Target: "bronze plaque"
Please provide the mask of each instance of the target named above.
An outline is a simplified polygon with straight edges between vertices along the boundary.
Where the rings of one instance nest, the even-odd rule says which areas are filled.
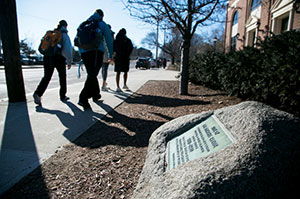
[[[170,169],[175,168],[179,165],[183,163],[203,157],[218,151],[228,146],[233,143],[233,139],[230,133],[215,116],[211,116],[204,121],[167,142],[167,168]]]

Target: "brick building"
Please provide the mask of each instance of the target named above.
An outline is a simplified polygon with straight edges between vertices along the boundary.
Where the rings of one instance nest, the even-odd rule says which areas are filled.
[[[251,46],[255,45],[257,38],[263,38],[272,34],[270,33],[278,34],[284,31],[294,30],[292,29],[300,30],[300,0],[229,0],[227,4],[227,8],[225,34],[225,52],[228,52],[232,50],[237,50],[241,49],[245,46]]]

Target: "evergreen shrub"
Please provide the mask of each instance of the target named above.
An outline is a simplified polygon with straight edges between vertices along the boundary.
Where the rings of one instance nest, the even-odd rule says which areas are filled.
[[[254,100],[263,102],[279,109],[284,110],[300,117],[300,32],[290,31],[275,36],[267,37],[262,41],[259,41],[256,48],[252,47],[245,47],[243,50],[235,51],[225,54],[214,52],[207,52],[203,54],[198,54],[190,63],[190,81],[196,84],[200,84],[215,89],[219,89],[224,91],[231,95],[237,96],[247,100]]]

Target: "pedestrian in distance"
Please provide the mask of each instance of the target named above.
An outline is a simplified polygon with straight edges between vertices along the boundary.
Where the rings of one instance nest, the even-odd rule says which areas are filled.
[[[83,66],[83,62],[84,61],[80,60],[78,65],[78,69],[77,78],[80,78],[81,76],[81,71],[84,71]]]
[[[119,84],[121,72],[125,73],[124,74],[123,76],[124,80],[123,88],[127,91],[129,91],[129,89],[127,85],[128,74],[130,62],[130,55],[133,49],[133,46],[131,41],[126,35],[126,31],[123,27],[118,33],[115,40],[114,41],[115,63],[116,80],[117,87],[116,91],[118,92],[122,92],[122,91]]]
[[[108,91],[107,83],[106,79],[107,81],[108,67],[110,63],[111,63],[108,58],[107,48],[105,48],[103,59],[102,69],[101,69],[103,81],[101,89],[103,91]],[[108,26],[111,32],[112,38],[114,41],[114,33],[111,29],[111,27],[108,23]]]
[[[61,102],[62,101],[66,101],[70,98],[66,96],[67,91],[66,70],[66,64],[68,69],[72,68],[71,67],[72,59],[72,45],[69,36],[68,37],[67,23],[65,20],[61,20],[54,31],[59,31],[61,36],[60,38],[61,40],[59,45],[61,50],[59,50],[59,52],[52,56],[44,55],[43,61],[44,69],[44,75],[36,89],[33,95],[34,101],[37,105],[42,105],[41,100],[41,98],[46,90],[51,79],[54,71],[55,67],[57,71],[59,76],[60,89],[59,93]]]
[[[78,104],[85,109],[89,109],[90,105],[88,101],[89,98],[92,98],[95,103],[101,99],[99,83],[97,77],[101,68],[103,62],[104,46],[104,40],[107,47],[108,59],[109,63],[112,59],[113,49],[113,41],[110,30],[107,24],[103,20],[104,14],[101,9],[97,9],[93,14],[86,22],[93,21],[97,21],[97,29],[100,29],[102,39],[98,40],[96,47],[90,48],[80,48],[79,46],[79,51],[84,64],[86,68],[87,76],[84,86],[79,96],[79,100]]]

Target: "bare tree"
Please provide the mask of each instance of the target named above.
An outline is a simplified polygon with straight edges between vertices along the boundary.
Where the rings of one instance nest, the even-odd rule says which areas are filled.
[[[203,34],[203,38],[206,42],[208,46],[208,48],[210,48],[210,50],[213,50],[219,52],[224,52],[224,24],[220,24],[220,25],[211,30],[211,32],[209,33]],[[209,50],[207,49],[205,49],[204,52],[207,50]]]
[[[171,29],[171,33],[169,33],[167,39],[164,39],[164,43],[157,43],[157,35],[155,32],[151,32],[147,34],[147,36],[143,39],[141,43],[151,49],[155,49],[153,48],[158,47],[164,52],[162,53],[168,54],[171,59],[173,65],[174,63],[176,58],[180,57],[180,45],[182,40],[181,35],[177,28],[176,27]]]
[[[24,40],[21,40],[19,44],[20,46],[20,51],[25,54],[25,55],[29,57],[37,52],[32,48],[32,43],[28,42],[28,40],[26,39],[22,39]]]
[[[191,40],[191,44],[192,44],[190,48],[190,57],[192,57],[193,58],[197,53],[198,55],[199,50],[200,52],[201,50],[205,44],[204,40],[202,36],[198,34],[194,34]]]
[[[151,49],[153,49],[158,45],[158,47],[161,47],[159,43],[157,44],[157,34],[153,32],[149,32],[151,33],[148,33],[146,37],[143,39],[142,40],[142,45],[144,45]]]
[[[216,15],[213,13],[218,9],[224,8],[225,0],[127,0],[126,2],[123,0],[122,1],[129,10],[132,16],[136,17],[147,23],[156,24],[163,21],[166,21],[175,25],[180,32],[182,36],[181,55],[181,69],[180,94],[184,95],[188,94],[188,79],[189,57],[191,42],[192,37],[196,30],[198,26],[205,26],[216,20],[217,20]]]
[[[180,33],[177,28],[173,28],[169,38],[167,42],[162,46],[161,50],[167,54],[171,57],[171,61],[173,65],[179,56],[180,58],[180,51],[182,38]]]

